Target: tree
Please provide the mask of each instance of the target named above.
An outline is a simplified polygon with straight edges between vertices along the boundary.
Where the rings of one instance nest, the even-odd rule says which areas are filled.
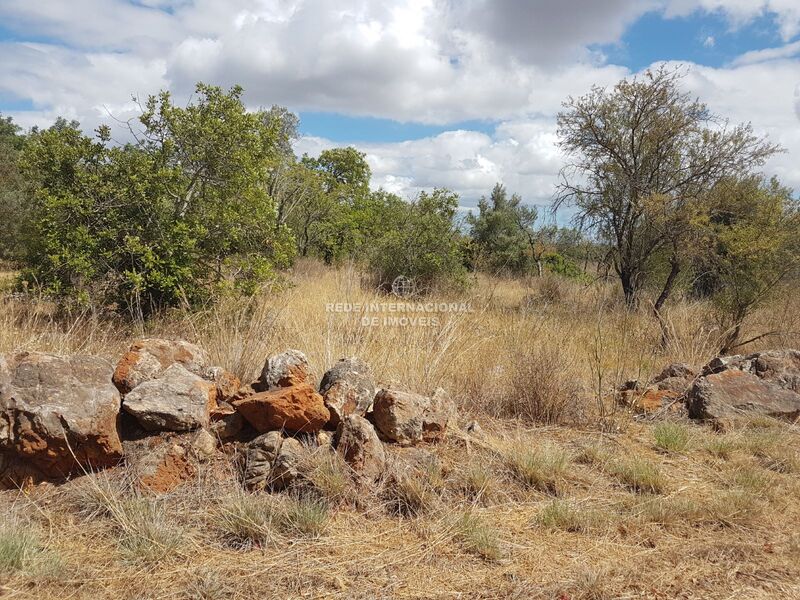
[[[24,186],[18,163],[20,153],[24,146],[26,138],[20,134],[20,129],[11,118],[0,115],[0,224],[0,259],[9,260],[18,260],[20,256],[20,248],[24,225],[27,220],[26,214],[28,207],[24,197]]]
[[[276,124],[261,113],[248,113],[241,100],[241,87],[226,91],[199,83],[195,100],[186,107],[176,107],[167,91],[148,99],[139,120],[144,131],[134,132],[136,142],[123,146],[111,146],[108,127],[101,127],[95,140],[83,135],[75,124],[57,126],[31,136],[22,161],[33,187],[34,233],[28,242],[26,276],[51,293],[120,304],[140,317],[154,310],[184,302],[192,304],[208,299],[212,292],[231,286],[250,293],[290,261],[294,245],[287,227],[277,224],[275,205],[265,190],[270,166],[276,162],[279,138]]]
[[[477,253],[476,262],[486,266],[495,272],[505,272],[519,275],[528,273],[535,264],[538,276],[542,275],[543,259],[546,249],[545,239],[552,236],[555,228],[537,228],[538,212],[536,208],[522,204],[522,198],[516,194],[508,197],[505,187],[498,183],[494,187],[488,200],[484,197],[478,203],[479,215],[468,215],[468,222],[471,227],[471,234]]]
[[[779,332],[763,332],[743,341],[741,335],[748,316],[768,299],[788,276],[800,269],[800,215],[798,201],[792,198],[792,193],[775,179],[767,181],[757,175],[743,178],[732,178],[722,181],[709,196],[706,211],[695,223],[701,233],[699,237],[702,249],[700,267],[705,280],[706,291],[711,293],[717,319],[723,334],[720,352],[727,355],[738,347]]]
[[[396,215],[394,220],[386,224],[386,230],[369,250],[369,263],[381,287],[387,290],[398,276],[412,278],[418,292],[424,293],[443,288],[459,288],[465,286],[467,282],[462,250],[462,239],[455,218],[458,205],[458,195],[446,189],[436,189],[430,193],[422,192],[414,203],[392,204]]]
[[[560,146],[567,156],[556,204],[571,203],[577,207],[579,226],[592,229],[612,246],[611,261],[620,281],[627,305],[635,307],[641,291],[652,276],[652,261],[659,252],[666,255],[670,266],[664,279],[658,283],[659,294],[654,304],[654,314],[660,318],[660,310],[669,297],[687,258],[684,253],[692,234],[690,225],[706,194],[727,177],[752,171],[781,149],[754,134],[749,124],[733,126],[711,113],[705,105],[680,90],[681,72],[663,67],[639,77],[622,80],[611,91],[595,87],[584,97],[568,99],[558,117]]]

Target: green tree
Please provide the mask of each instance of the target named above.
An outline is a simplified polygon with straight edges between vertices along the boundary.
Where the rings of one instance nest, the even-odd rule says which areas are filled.
[[[382,288],[388,289],[398,276],[408,277],[414,281],[418,292],[425,293],[438,289],[465,287],[467,280],[463,252],[463,241],[456,218],[458,195],[446,189],[436,189],[430,193],[422,192],[415,202],[392,205],[394,214],[381,236],[369,250],[370,265]]]
[[[193,304],[208,299],[213,291],[233,287],[252,293],[261,283],[276,276],[275,269],[287,265],[293,253],[293,241],[287,227],[277,224],[275,205],[265,189],[270,168],[278,157],[280,136],[275,122],[245,109],[238,86],[230,90],[199,84],[194,102],[182,108],[175,105],[167,91],[149,98],[139,119],[143,129],[131,145],[111,146],[108,127],[100,127],[96,140],[84,136],[74,124],[57,126],[31,136],[22,161],[33,187],[34,231],[27,248],[28,269],[25,275],[52,293],[121,304],[137,316],[183,302]]]
[[[755,135],[749,125],[732,126],[710,112],[706,105],[680,90],[681,72],[662,68],[620,82],[611,90],[595,87],[584,97],[568,99],[558,117],[558,132],[561,147],[567,156],[557,203],[571,203],[577,207],[579,224],[596,232],[612,248],[610,259],[619,278],[628,307],[636,306],[641,290],[650,282],[661,291],[654,303],[654,313],[658,317],[687,261],[685,250],[691,247],[691,224],[705,197],[719,181],[731,176],[750,172],[778,151],[778,147]],[[665,255],[670,265],[662,281],[654,281],[653,259],[660,254]]]
[[[24,224],[28,221],[27,214],[28,206],[25,200],[23,180],[19,168],[19,157],[25,143],[26,137],[20,134],[20,129],[13,121],[11,117],[4,117],[0,114],[0,224],[0,259],[9,260],[19,260]]]
[[[767,182],[759,176],[723,180],[708,197],[706,210],[693,224],[698,228],[701,247],[699,268],[705,277],[707,289],[711,293],[717,319],[723,334],[720,353],[727,354],[748,343],[780,332],[774,331],[762,332],[743,340],[741,338],[748,316],[771,297],[786,279],[800,269],[800,213],[797,199],[793,199],[791,190],[782,186],[775,178]]]

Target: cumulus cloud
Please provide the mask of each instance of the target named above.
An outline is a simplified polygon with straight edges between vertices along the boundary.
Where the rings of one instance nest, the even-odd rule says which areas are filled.
[[[67,4],[58,0],[4,0],[0,5],[0,20],[23,41],[0,43],[0,97],[31,101],[35,110],[16,113],[22,125],[45,124],[58,115],[80,119],[89,131],[111,114],[123,120],[137,113],[130,97],[169,88],[183,101],[198,80],[224,85],[241,84],[252,107],[281,103],[295,110],[324,111],[443,125],[471,119],[487,119],[498,124],[492,133],[456,130],[420,140],[380,144],[361,144],[373,168],[376,184],[411,198],[423,188],[451,186],[472,203],[499,179],[534,203],[544,203],[551,197],[561,159],[555,144],[555,116],[565,96],[582,94],[593,85],[610,85],[629,73],[626,68],[606,63],[586,46],[618,41],[628,25],[649,10],[663,10],[667,16],[686,15],[699,10],[723,12],[736,27],[770,11],[787,42],[783,47],[746,54],[725,68],[692,67],[685,84],[723,116],[750,122],[792,151],[769,165],[789,183],[800,188],[800,178],[790,158],[800,152],[798,84],[800,80],[797,42],[788,43],[800,20],[796,0],[533,0],[230,0],[75,0]],[[332,142],[316,138],[301,139],[297,147],[314,155]]]

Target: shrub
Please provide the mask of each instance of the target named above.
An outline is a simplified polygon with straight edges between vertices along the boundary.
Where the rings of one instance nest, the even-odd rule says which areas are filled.
[[[24,279],[41,287],[45,292],[86,302],[115,303],[138,316],[166,306],[201,303],[230,285],[248,293],[275,276],[275,269],[287,265],[295,248],[289,232],[277,222],[275,204],[265,191],[265,177],[277,151],[278,133],[259,113],[247,113],[238,86],[225,93],[220,87],[197,85],[197,100],[185,107],[177,107],[167,92],[149,98],[139,119],[143,130],[136,144],[112,146],[108,126],[99,128],[97,140],[82,135],[77,123],[62,122],[30,136],[21,160],[25,176],[32,186],[32,232],[26,238]]]
[[[430,194],[422,192],[416,202],[407,205],[402,216],[397,217],[397,223],[380,238],[369,251],[369,264],[382,289],[389,290],[396,278],[401,276],[411,279],[417,292],[424,293],[440,289],[463,289],[468,283],[462,248],[462,240],[455,219],[459,196],[447,190],[437,189]]]

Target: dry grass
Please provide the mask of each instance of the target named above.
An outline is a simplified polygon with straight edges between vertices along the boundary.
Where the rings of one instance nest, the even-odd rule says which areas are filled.
[[[141,334],[185,338],[205,346],[216,361],[246,380],[255,376],[268,354],[293,346],[307,353],[318,375],[341,356],[359,355],[372,365],[379,383],[425,393],[440,385],[451,391],[464,417],[446,441],[431,449],[441,462],[411,471],[389,469],[376,489],[355,488],[343,463],[326,453],[311,453],[304,469],[310,485],[291,494],[246,494],[235,480],[206,476],[161,498],[138,493],[115,473],[92,475],[61,486],[0,493],[7,526],[0,527],[0,588],[8,597],[31,598],[421,598],[800,598],[800,472],[797,467],[800,433],[795,426],[761,420],[724,435],[705,428],[641,423],[606,400],[612,387],[629,378],[645,379],[673,360],[699,365],[713,355],[718,338],[707,304],[678,301],[667,312],[673,339],[665,352],[658,348],[659,329],[648,314],[624,311],[616,287],[602,283],[587,286],[556,280],[517,282],[482,278],[465,299],[473,312],[439,314],[439,327],[363,327],[359,315],[326,311],[325,304],[392,301],[364,287],[354,269],[327,270],[313,263],[301,263],[293,275],[294,287],[243,303],[228,302],[198,314],[173,313],[145,324],[130,325],[97,311],[61,316],[47,303],[0,298],[0,352],[20,349],[99,354],[113,360]],[[794,313],[780,304],[756,314],[756,327],[791,324]],[[775,345],[800,345],[797,337],[785,336],[740,349],[747,352]],[[473,437],[458,430],[471,418],[478,418],[484,433]]]

